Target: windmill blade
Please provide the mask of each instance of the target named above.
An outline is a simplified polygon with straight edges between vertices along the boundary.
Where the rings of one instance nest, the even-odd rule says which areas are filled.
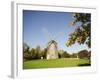
[[[42,30],[46,35],[47,39],[50,40],[51,40],[51,37],[48,31],[44,26],[42,29]]]
[[[64,32],[60,32],[53,38],[56,39],[62,35],[64,34]],[[65,31],[69,26],[65,27],[64,28]]]
[[[64,34],[63,32],[59,32],[54,38],[55,41],[58,37],[59,37]]]

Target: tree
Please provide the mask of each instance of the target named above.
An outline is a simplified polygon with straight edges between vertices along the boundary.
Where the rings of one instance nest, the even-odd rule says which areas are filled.
[[[91,14],[87,13],[74,13],[73,17],[76,19],[72,22],[71,22],[70,26],[76,26],[76,28],[74,32],[69,35],[70,37],[66,44],[68,46],[70,46],[76,42],[80,44],[87,44],[87,45],[90,49],[91,45]],[[80,23],[80,25],[78,26],[75,25],[78,23]]]
[[[46,59],[47,52],[47,48],[44,48],[43,52],[42,50],[42,55],[43,59]]]
[[[25,43],[23,43],[23,53],[29,53],[30,51],[29,52],[30,47]]]
[[[87,58],[87,60],[89,56],[90,58],[90,52],[89,52],[86,50],[81,50],[83,51],[79,51],[78,54],[78,55],[80,59]]]
[[[41,48],[40,46],[37,46],[35,51],[36,55],[37,60],[38,59],[41,59],[42,55]]]
[[[88,59],[91,59],[91,51],[89,51],[88,54]]]
[[[31,59],[30,48],[26,43],[23,43],[23,59],[24,61],[30,59]]]
[[[72,55],[71,53],[71,58],[78,58],[78,54],[77,53],[73,53]]]
[[[33,47],[30,52],[32,57],[32,59],[36,59],[36,55],[35,50]]]
[[[70,54],[63,50],[59,50],[58,52],[59,58],[70,58]]]

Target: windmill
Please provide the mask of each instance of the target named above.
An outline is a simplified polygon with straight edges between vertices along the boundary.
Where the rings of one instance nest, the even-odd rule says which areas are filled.
[[[58,48],[57,43],[55,39],[58,37],[59,37],[59,35],[63,34],[61,32],[55,37],[54,38],[52,37],[51,36],[46,28],[41,29],[44,31],[46,35],[49,40],[47,41],[49,41],[47,45],[46,60],[47,59],[55,59],[59,58],[58,53]]]

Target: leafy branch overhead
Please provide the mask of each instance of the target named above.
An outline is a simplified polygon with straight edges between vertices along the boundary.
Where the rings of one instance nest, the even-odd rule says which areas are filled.
[[[75,26],[76,28],[74,32],[69,35],[70,36],[66,44],[68,46],[70,46],[76,42],[80,44],[87,44],[87,45],[90,49],[91,45],[91,14],[87,13],[74,13],[73,17],[76,19],[72,22],[71,22],[70,26]],[[78,22],[82,23],[78,26],[77,27],[77,23],[80,23]]]

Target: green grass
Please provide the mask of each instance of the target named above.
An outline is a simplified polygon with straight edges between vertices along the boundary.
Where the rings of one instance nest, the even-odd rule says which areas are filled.
[[[63,58],[59,59],[55,59],[47,60],[45,59],[41,60],[37,60],[25,61],[23,64],[23,69],[32,69],[45,68],[56,68],[69,67],[83,66],[90,66],[89,61],[90,60],[84,59],[70,59],[66,58]]]

